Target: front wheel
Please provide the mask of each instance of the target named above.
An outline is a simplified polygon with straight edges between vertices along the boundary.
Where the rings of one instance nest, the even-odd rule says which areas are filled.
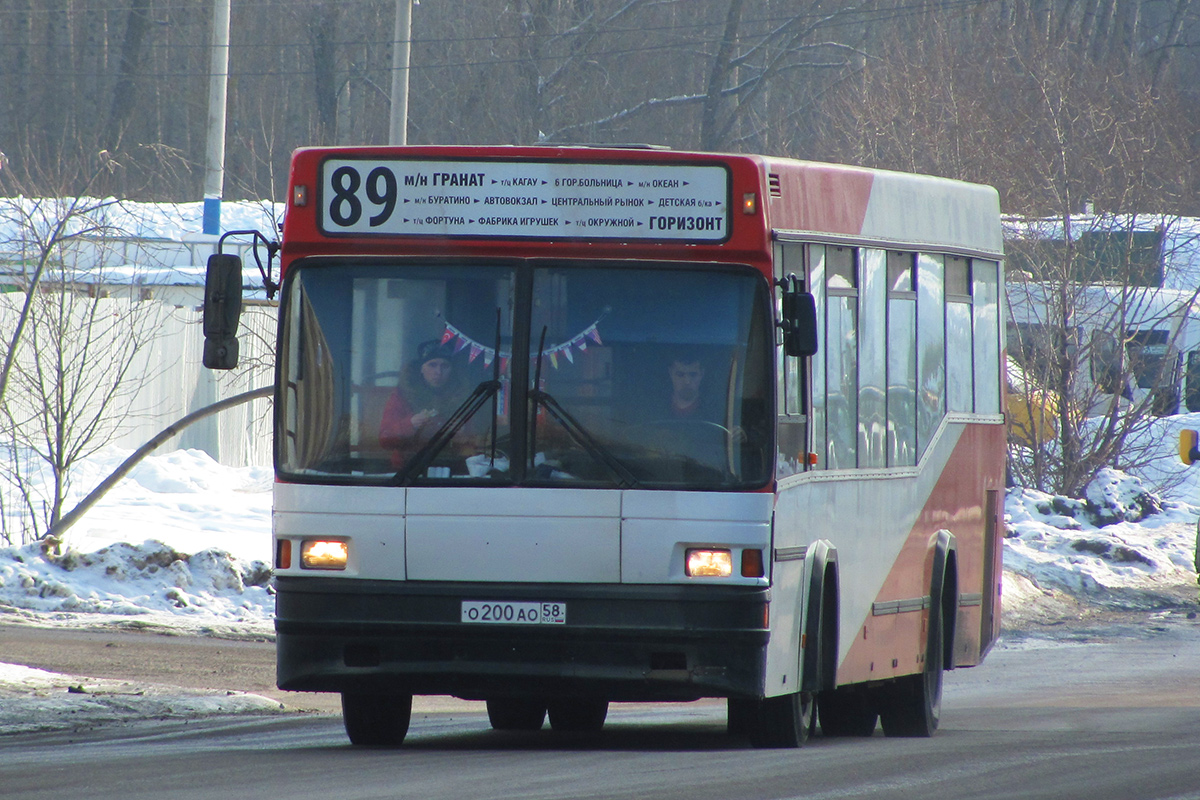
[[[757,748],[796,748],[802,746],[808,739],[813,727],[815,706],[813,693],[799,692],[765,699],[757,703],[748,733],[752,745]]]
[[[355,745],[392,747],[400,745],[406,736],[411,717],[412,695],[382,695],[370,693],[341,693],[344,726],[351,743]]]
[[[591,699],[565,699],[552,701],[548,705],[548,715],[552,730],[559,732],[596,732],[602,729],[608,712],[608,701]]]
[[[494,730],[536,731],[542,728],[547,712],[546,704],[530,698],[491,698],[486,701],[487,712],[491,726]]]

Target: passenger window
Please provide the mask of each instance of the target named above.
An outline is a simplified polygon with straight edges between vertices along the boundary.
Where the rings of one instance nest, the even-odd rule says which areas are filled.
[[[858,430],[858,466],[865,468],[880,468],[886,466],[887,415],[886,403],[887,331],[887,272],[885,251],[864,249],[861,252],[861,279],[859,291]]]
[[[999,359],[999,262],[976,259],[971,266],[972,294],[975,402],[974,411],[979,414],[1000,414],[1000,403],[1001,367]]]
[[[964,258],[949,256],[945,258],[946,292],[946,365],[947,411],[972,412],[974,405],[973,336],[971,306],[971,286],[969,278],[969,261]]]
[[[917,432],[918,452],[923,453],[931,441],[946,411],[946,370],[944,292],[944,260],[943,256],[921,253],[918,258],[917,287],[917,365],[919,378],[918,427]]]

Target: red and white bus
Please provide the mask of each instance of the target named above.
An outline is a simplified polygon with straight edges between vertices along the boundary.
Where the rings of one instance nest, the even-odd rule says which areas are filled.
[[[282,689],[341,693],[346,730],[355,744],[398,744],[406,734],[414,694],[486,700],[491,724],[506,729],[597,730],[611,702],[728,698],[729,729],[762,747],[799,746],[819,720],[825,735],[931,735],[938,722],[943,670],[979,664],[998,633],[1004,466],[1002,244],[997,194],[992,188],[930,177],[784,159],[629,148],[423,147],[304,148],[294,155],[281,248],[282,287],[276,388],[275,511],[278,683]],[[233,302],[210,264],[210,365],[229,367]]]

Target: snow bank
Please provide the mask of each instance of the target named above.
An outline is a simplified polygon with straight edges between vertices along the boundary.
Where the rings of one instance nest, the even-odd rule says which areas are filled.
[[[0,663],[0,735],[90,728],[105,724],[126,723],[134,719],[182,719],[221,714],[278,713],[284,709],[278,702],[256,695],[237,692],[214,693],[205,691],[69,676],[26,667]]]
[[[240,629],[253,638],[272,635],[274,604],[270,565],[271,551],[270,519],[272,475],[267,467],[224,467],[202,451],[182,450],[147,458],[65,534],[59,548],[42,548],[38,543],[0,548],[0,621],[37,621],[42,624],[90,626],[138,616],[136,627],[180,627],[191,631],[218,630],[226,633]],[[107,448],[77,468],[70,502],[77,502],[130,454],[120,448]]]
[[[1088,486],[1085,499],[1075,500],[1022,488],[1010,489],[1006,502],[1005,582],[1004,607],[1027,617],[1031,606],[1042,604],[1048,617],[1070,606],[1060,595],[1067,595],[1076,603],[1107,609],[1145,610],[1172,607],[1195,600],[1194,556],[1198,508],[1180,501],[1164,500],[1148,490],[1139,477],[1104,468]]]
[[[207,617],[215,621],[268,625],[273,617],[274,605],[270,566],[262,561],[245,562],[222,550],[207,549],[191,555],[179,552],[163,542],[150,540],[141,544],[117,543],[90,553],[68,549],[62,555],[44,551],[36,544],[0,550],[0,609],[22,609],[46,613],[86,613],[138,615],[156,612]]]

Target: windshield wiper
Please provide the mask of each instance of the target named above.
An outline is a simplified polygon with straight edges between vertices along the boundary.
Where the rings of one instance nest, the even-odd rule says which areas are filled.
[[[537,409],[539,404],[544,405],[554,418],[567,432],[570,436],[588,452],[591,457],[606,466],[617,477],[620,488],[635,488],[640,485],[635,475],[603,446],[548,393],[540,389],[540,378],[547,327],[543,326],[539,343],[534,376],[534,388],[530,390],[529,397],[533,402],[533,413],[529,425],[530,464],[536,455],[536,431]]]
[[[493,381],[496,385],[496,390],[491,393],[492,405],[490,440],[490,463],[494,468],[496,457],[498,430],[499,397],[501,357],[500,353],[501,339],[501,308],[497,306],[496,315],[495,347],[493,358]]]
[[[637,488],[641,485],[632,471],[587,431],[585,427],[567,412],[555,398],[548,393],[539,389],[530,391],[530,397],[534,402],[535,416],[538,403],[543,405],[572,438],[588,452],[590,456],[604,465],[615,475],[621,488]]]
[[[392,485],[403,485],[425,470],[441,451],[489,398],[492,402],[492,416],[490,428],[490,458],[493,466],[496,458],[498,399],[501,387],[500,372],[501,357],[500,353],[501,339],[501,310],[498,306],[496,310],[496,330],[492,380],[480,382],[458,407],[405,467],[398,471],[391,481]]]
[[[394,475],[391,485],[404,485],[425,470],[465,424],[487,400],[497,395],[501,387],[499,379],[480,382],[465,400],[454,411],[405,466]]]

